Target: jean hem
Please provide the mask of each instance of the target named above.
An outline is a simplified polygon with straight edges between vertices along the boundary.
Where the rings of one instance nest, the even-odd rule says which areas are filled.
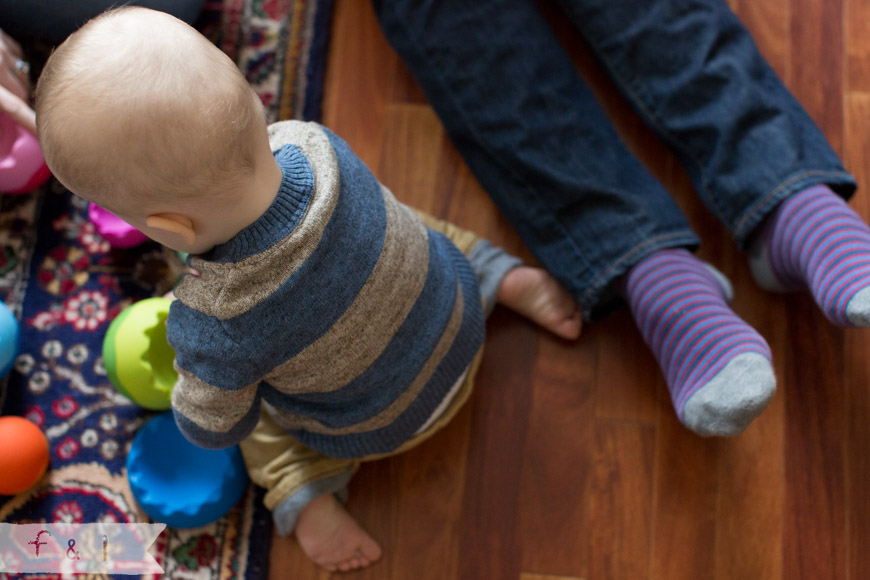
[[[699,246],[701,240],[690,230],[681,230],[666,234],[662,234],[646,240],[636,245],[618,257],[602,270],[587,287],[585,292],[579,297],[578,301],[584,320],[589,321],[599,319],[611,310],[618,299],[618,295],[612,288],[614,281],[647,256],[656,251],[667,248],[684,247],[693,251]]]
[[[799,173],[791,176],[780,183],[747,209],[731,229],[734,238],[741,250],[745,251],[751,242],[754,233],[768,215],[785,199],[797,193],[815,185],[827,185],[845,200],[849,199],[858,187],[854,178],[849,172],[839,171],[814,170]]]

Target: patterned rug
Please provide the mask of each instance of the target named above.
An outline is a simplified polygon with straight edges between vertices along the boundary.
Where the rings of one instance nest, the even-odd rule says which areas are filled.
[[[1,415],[23,415],[38,425],[48,438],[51,455],[49,472],[37,486],[14,497],[0,496],[0,523],[63,522],[148,522],[132,498],[126,478],[125,458],[134,434],[152,415],[135,406],[111,388],[102,360],[100,347],[108,325],[119,312],[136,300],[168,291],[183,267],[175,255],[150,242],[132,250],[115,250],[99,237],[86,217],[86,204],[53,182],[33,194],[0,197],[0,296],[21,321],[22,351],[4,387],[0,386]],[[294,118],[318,120],[332,0],[225,0],[206,3],[199,28],[237,62],[265,104],[270,120]],[[214,524],[191,530],[167,529],[158,539],[155,555],[168,577],[186,579],[265,579],[272,531],[270,515],[262,505],[262,492],[252,485],[231,513]]]

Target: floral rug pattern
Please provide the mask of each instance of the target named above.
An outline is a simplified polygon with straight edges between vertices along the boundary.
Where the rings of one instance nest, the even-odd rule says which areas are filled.
[[[0,393],[1,414],[25,416],[40,427],[50,443],[50,467],[42,482],[15,496],[0,496],[0,523],[54,522],[148,522],[132,497],[126,477],[125,459],[134,434],[152,415],[131,403],[111,387],[102,358],[102,341],[108,326],[118,313],[138,299],[162,294],[171,289],[184,267],[174,253],[149,242],[131,250],[112,249],[88,221],[86,204],[52,181],[39,191],[26,195],[0,196],[0,297],[20,320],[22,350]],[[331,0],[225,0],[206,3],[199,28],[237,62],[265,104],[270,121],[289,118],[318,119]],[[254,579],[267,577],[272,518],[262,505],[262,491],[252,486],[227,516],[212,524],[192,530],[167,529],[158,540],[154,555],[172,579]],[[15,556],[0,552],[0,560]]]

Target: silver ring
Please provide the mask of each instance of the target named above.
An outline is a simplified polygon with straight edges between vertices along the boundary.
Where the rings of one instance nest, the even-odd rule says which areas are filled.
[[[29,75],[30,71],[30,63],[21,59],[17,59],[15,63],[15,68],[16,72],[22,73],[25,75]]]

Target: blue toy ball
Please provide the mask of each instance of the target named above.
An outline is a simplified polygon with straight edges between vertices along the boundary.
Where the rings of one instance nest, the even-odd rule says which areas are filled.
[[[224,516],[239,500],[247,487],[248,478],[241,453],[237,446],[219,450],[204,450],[187,441],[177,427],[171,411],[162,413],[146,423],[136,435],[127,458],[128,477],[132,492],[140,506],[154,521],[178,528],[193,528],[208,524]]]
[[[14,364],[20,348],[20,331],[18,322],[15,317],[9,309],[4,303],[0,302],[0,377],[5,376],[11,369]]]

